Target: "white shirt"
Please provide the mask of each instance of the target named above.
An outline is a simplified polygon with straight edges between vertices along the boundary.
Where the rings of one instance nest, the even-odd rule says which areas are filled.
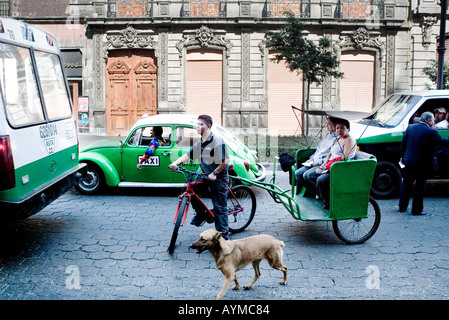
[[[318,145],[315,152],[311,157],[310,159],[316,164],[314,165],[321,165],[329,152],[335,141],[339,138],[337,134],[334,132],[326,134],[326,135]]]
[[[448,129],[449,127],[449,122],[445,119],[435,124],[435,128],[438,129]]]

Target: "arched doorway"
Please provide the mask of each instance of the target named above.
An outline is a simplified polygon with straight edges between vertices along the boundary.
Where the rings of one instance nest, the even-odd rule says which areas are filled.
[[[143,50],[122,49],[110,51],[107,62],[107,88],[106,92],[107,110],[107,131],[108,135],[126,135],[137,120],[144,114],[152,115],[157,113],[157,69],[153,50]]]
[[[341,53],[341,70],[344,74],[344,76],[340,81],[340,104],[342,110],[348,110],[365,112],[369,112],[373,109],[374,101],[375,65],[375,60],[376,56],[374,52],[361,50],[352,50],[350,51],[345,51]]]
[[[223,59],[221,50],[205,50],[199,49],[197,50],[189,50],[186,57],[187,63],[186,101],[186,112],[190,114],[209,114],[215,123],[222,124],[223,112],[222,104],[223,98]]]
[[[303,78],[302,73],[298,74],[296,71],[291,72],[286,63],[282,61],[278,63],[271,61],[275,54],[270,54],[268,68],[268,126],[269,134],[274,135],[295,135],[300,133],[298,121],[292,109],[292,105],[301,109],[303,101]]]

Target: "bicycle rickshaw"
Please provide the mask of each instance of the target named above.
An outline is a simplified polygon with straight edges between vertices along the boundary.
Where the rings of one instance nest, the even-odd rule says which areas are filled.
[[[374,235],[380,224],[381,214],[378,204],[370,195],[370,191],[377,162],[375,156],[357,150],[355,159],[333,163],[330,172],[330,210],[324,209],[322,201],[312,198],[304,197],[305,188],[297,190],[294,172],[315,152],[315,148],[308,148],[297,150],[296,157],[296,163],[292,166],[291,185],[291,190],[282,190],[276,183],[276,162],[279,157],[275,157],[273,165],[273,175],[269,182],[257,182],[237,177],[232,177],[247,185],[251,185],[267,190],[275,202],[282,204],[295,219],[306,221],[332,221],[333,229],[338,238],[347,244],[356,244],[363,243]],[[314,115],[329,116],[351,120],[360,118],[364,113],[352,112],[309,111],[308,113]]]
[[[333,229],[337,237],[344,242],[350,244],[360,244],[371,238],[378,229],[381,218],[381,213],[378,204],[370,195],[370,191],[377,162],[375,157],[364,152],[356,151],[356,157],[352,160],[335,162],[331,165],[330,176],[330,196],[329,209],[324,209],[322,201],[314,198],[304,197],[305,188],[297,190],[294,172],[315,152],[314,148],[307,147],[296,152],[296,163],[292,166],[291,189],[283,190],[276,184],[276,172],[278,157],[273,158],[273,175],[268,182],[256,181],[234,176],[229,177],[241,183],[240,187],[245,191],[245,197],[250,198],[249,207],[241,206],[237,197],[230,196],[236,200],[236,204],[232,204],[230,210],[237,210],[235,216],[240,212],[244,212],[243,217],[244,225],[237,232],[243,231],[251,222],[254,216],[256,204],[253,192],[247,186],[254,186],[266,190],[277,203],[281,203],[294,219],[305,221],[332,221]],[[179,228],[186,218],[181,202],[182,196],[174,220],[175,227],[170,245],[169,252],[173,252]],[[313,115],[321,115],[352,120],[351,118],[358,118],[363,114],[358,112],[352,113],[343,111],[339,112],[319,111],[308,112]],[[191,181],[191,171],[187,182]]]

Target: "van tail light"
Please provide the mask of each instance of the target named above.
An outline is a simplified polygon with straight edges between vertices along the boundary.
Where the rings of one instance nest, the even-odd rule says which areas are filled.
[[[15,176],[14,165],[11,147],[10,140],[9,136],[0,136],[0,190],[7,190],[15,187]]]

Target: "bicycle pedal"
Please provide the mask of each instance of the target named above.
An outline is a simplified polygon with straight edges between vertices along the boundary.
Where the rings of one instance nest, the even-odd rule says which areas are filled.
[[[208,223],[213,223],[215,220],[215,218],[211,216],[207,217],[206,217],[205,221]]]
[[[208,221],[205,220],[201,223],[202,224],[197,227],[201,227]]]

